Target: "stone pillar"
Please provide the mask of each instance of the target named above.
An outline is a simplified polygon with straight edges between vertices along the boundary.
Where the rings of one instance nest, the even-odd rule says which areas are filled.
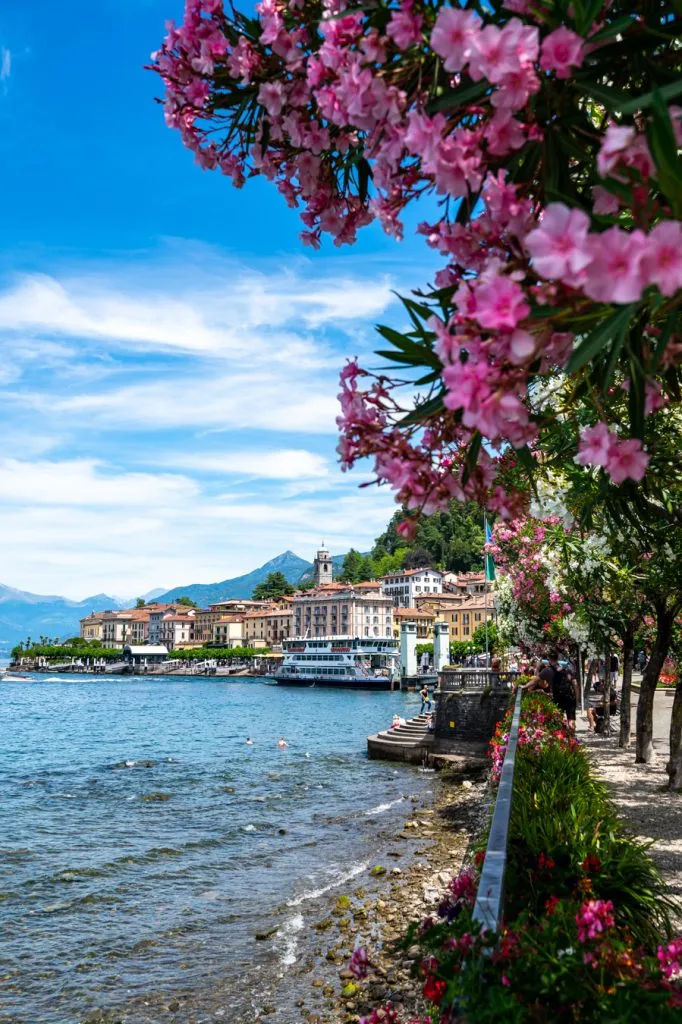
[[[416,622],[403,622],[401,625],[401,671],[403,677],[417,676],[416,643],[417,627]]]
[[[438,674],[450,662],[449,639],[449,624],[445,622],[434,622],[433,660],[434,670]]]

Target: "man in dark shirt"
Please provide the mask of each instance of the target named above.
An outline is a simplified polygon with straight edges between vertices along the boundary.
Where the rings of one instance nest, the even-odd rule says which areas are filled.
[[[540,677],[547,681],[551,688],[551,693],[553,701],[563,712],[566,716],[568,726],[570,730],[574,731],[578,696],[577,683],[568,670],[559,665],[558,651],[550,651],[548,658],[549,663],[540,673]]]

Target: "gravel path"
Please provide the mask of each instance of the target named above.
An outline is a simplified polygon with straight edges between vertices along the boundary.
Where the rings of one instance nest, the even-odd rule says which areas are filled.
[[[654,723],[654,756],[649,766],[634,763],[634,741],[630,748],[623,750],[618,747],[617,735],[607,738],[589,735],[585,716],[578,716],[577,730],[580,738],[589,748],[595,768],[607,784],[613,799],[622,817],[627,820],[638,837],[653,840],[651,855],[676,897],[682,901],[682,794],[669,793],[666,788],[668,779],[665,769],[668,753],[668,733],[672,700],[661,693],[656,696]],[[635,719],[635,698],[632,717],[633,727]]]

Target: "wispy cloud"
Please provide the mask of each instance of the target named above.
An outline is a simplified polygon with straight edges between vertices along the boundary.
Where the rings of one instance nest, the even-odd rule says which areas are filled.
[[[198,473],[206,473],[221,476],[239,475],[272,480],[318,480],[327,479],[331,474],[328,460],[321,455],[304,449],[266,449],[232,450],[228,449],[221,455],[206,455],[187,453],[176,453],[163,456],[158,463],[180,469],[185,469]]]
[[[5,81],[10,78],[12,67],[12,54],[10,50],[4,47],[0,49],[0,83]]]

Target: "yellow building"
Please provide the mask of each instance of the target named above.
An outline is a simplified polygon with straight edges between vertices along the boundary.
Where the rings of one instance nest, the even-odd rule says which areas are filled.
[[[476,629],[487,620],[492,621],[494,617],[493,595],[484,593],[468,593],[444,593],[439,595],[418,597],[415,602],[420,611],[428,611],[439,621],[448,623],[450,628],[450,640],[455,641],[466,641],[471,639]]]

